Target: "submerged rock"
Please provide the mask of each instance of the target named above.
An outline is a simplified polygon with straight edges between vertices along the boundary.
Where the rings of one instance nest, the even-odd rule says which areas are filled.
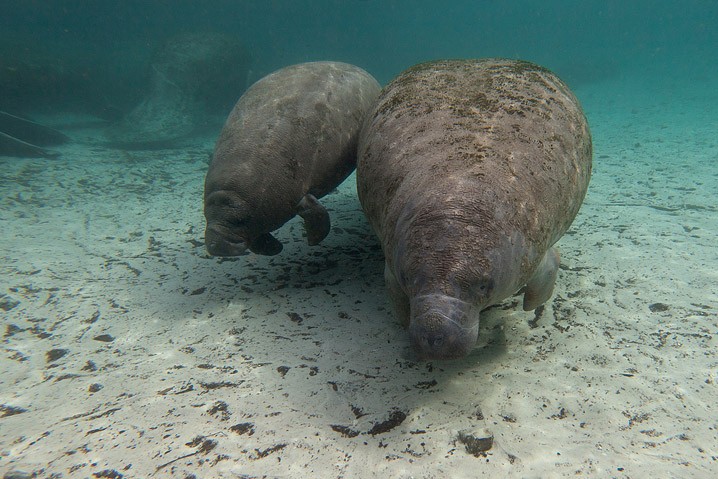
[[[226,35],[210,33],[190,33],[169,38],[155,53],[150,66],[150,84],[148,92],[139,104],[107,132],[107,137],[114,146],[139,149],[169,147],[179,140],[191,136],[208,123],[212,113],[226,114],[245,89],[249,63],[247,54],[238,41]]]
[[[465,446],[466,452],[476,457],[482,456],[493,447],[493,433],[487,429],[483,428],[478,430],[465,430],[459,431],[456,439]]]

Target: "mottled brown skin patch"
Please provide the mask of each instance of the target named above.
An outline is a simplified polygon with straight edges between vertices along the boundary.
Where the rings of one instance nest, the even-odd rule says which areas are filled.
[[[278,70],[255,83],[240,99],[230,114],[218,139],[205,182],[206,247],[211,255],[238,255],[247,248],[259,254],[277,254],[283,247],[270,233],[298,214],[304,218],[310,244],[318,244],[329,231],[329,217],[317,200],[338,186],[355,169],[358,135],[364,116],[378,95],[380,87],[373,77],[359,67],[337,62],[313,62],[295,65]]]
[[[403,72],[385,88],[365,123],[360,137],[357,176],[359,198],[370,223],[382,243],[386,261],[385,276],[394,308],[409,330],[418,353],[427,358],[463,357],[476,343],[479,311],[508,297],[525,284],[536,285],[539,281],[529,282],[548,250],[567,230],[580,208],[590,179],[592,150],[589,128],[579,104],[569,88],[549,70],[527,62],[501,59],[436,61],[417,65]],[[552,284],[540,291],[539,299],[551,294]],[[545,271],[535,277],[555,278]],[[535,294],[527,304],[536,303]]]

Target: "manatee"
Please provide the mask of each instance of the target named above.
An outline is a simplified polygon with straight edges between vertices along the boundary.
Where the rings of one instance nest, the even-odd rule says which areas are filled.
[[[282,251],[282,245],[271,233],[296,215],[302,216],[309,245],[316,245],[324,239],[330,230],[329,214],[318,200],[338,186],[355,169],[358,138],[363,119],[380,92],[380,86],[370,74],[356,66],[337,62],[310,62],[283,68],[259,80],[243,94],[228,117],[218,139],[205,181],[204,210],[206,221],[205,243],[209,254],[221,256],[239,255],[247,249],[257,254],[274,255]]]
[[[476,345],[480,311],[513,295],[525,285],[523,310],[533,310],[551,297],[560,259],[553,246],[573,222],[585,195],[591,174],[592,146],[588,125],[579,103],[566,84],[546,68],[527,62],[501,59],[438,61],[420,64],[406,70],[385,87],[361,130],[358,150],[357,183],[359,199],[370,224],[381,243],[385,259],[384,275],[393,310],[408,328],[412,343],[420,358],[445,359],[465,356]]]

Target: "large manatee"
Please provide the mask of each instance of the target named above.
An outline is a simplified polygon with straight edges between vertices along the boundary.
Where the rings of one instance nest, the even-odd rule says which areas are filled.
[[[358,195],[371,226],[380,239],[385,257],[385,279],[394,310],[408,327],[415,350],[424,358],[449,358],[465,356],[477,342],[479,311],[508,297],[525,285],[524,310],[537,308],[551,296],[560,258],[552,246],[568,229],[578,211],[587,190],[591,172],[592,146],[587,122],[578,101],[566,85],[550,71],[533,63],[503,59],[433,61],[409,68],[386,86],[366,120],[360,136],[357,171]]]
[[[259,80],[242,95],[229,116],[218,139],[205,181],[204,210],[207,222],[205,242],[209,254],[223,256],[242,254],[247,249],[257,254],[274,255],[282,251],[282,244],[270,234],[296,215],[303,217],[309,245],[318,244],[329,233],[330,223],[328,212],[317,200],[339,185],[355,168],[358,137],[363,118],[379,94],[380,86],[372,76],[356,66],[337,62],[312,62],[285,67]]]

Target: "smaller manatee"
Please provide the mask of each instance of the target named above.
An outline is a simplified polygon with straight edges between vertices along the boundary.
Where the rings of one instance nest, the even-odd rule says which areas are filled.
[[[316,245],[324,239],[330,230],[329,214],[318,200],[338,186],[355,169],[358,137],[363,119],[380,92],[380,86],[371,75],[356,66],[337,62],[309,62],[283,68],[259,80],[244,93],[230,114],[218,139],[205,181],[204,211],[207,222],[205,237],[207,251],[212,255],[229,256],[242,254],[246,249],[258,254],[275,255],[282,251],[282,245],[271,233],[296,215],[303,217],[309,245]]]

